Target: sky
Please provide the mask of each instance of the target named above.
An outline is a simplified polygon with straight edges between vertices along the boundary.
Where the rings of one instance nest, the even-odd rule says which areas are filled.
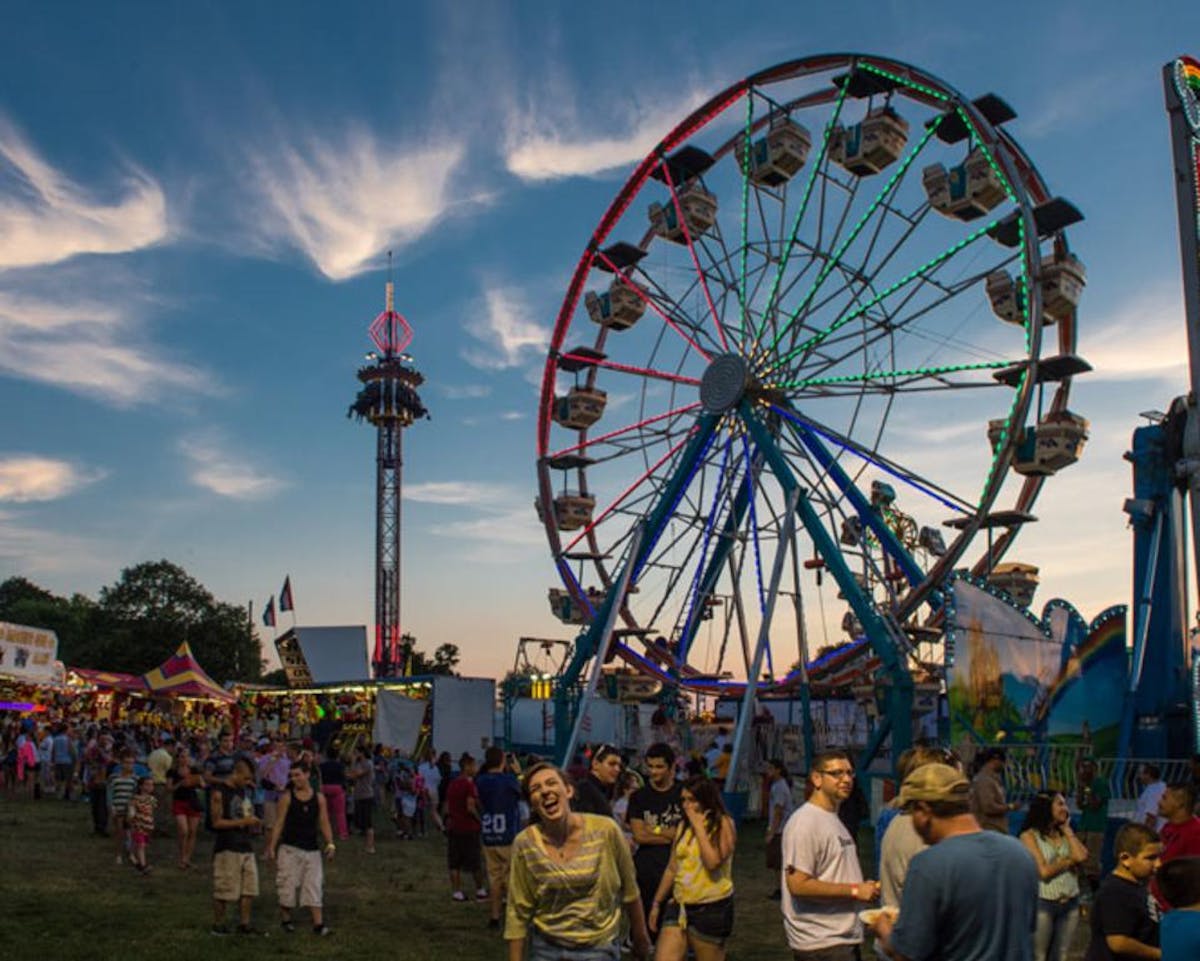
[[[534,509],[538,391],[554,318],[585,241],[636,162],[699,102],[745,75],[793,58],[850,49],[915,63],[971,96],[995,90],[1019,113],[1009,127],[1053,188],[1086,214],[1070,236],[1090,279],[1080,311],[1080,350],[1096,370],[1075,383],[1071,406],[1092,422],[1084,459],[1048,484],[1031,525],[1009,556],[1041,567],[1039,602],[1065,596],[1088,618],[1131,597],[1131,537],[1120,507],[1131,486],[1123,454],[1142,411],[1164,408],[1188,386],[1176,220],[1160,69],[1200,27],[1196,5],[1164,2],[1153,17],[1119,3],[1006,3],[963,19],[961,3],[769,4],[754,10],[710,2],[650,3],[445,3],[265,4],[9,4],[0,41],[0,408],[0,579],[20,574],[56,592],[95,595],[127,566],[164,557],[180,564],[224,601],[260,607],[290,574],[299,624],[369,624],[373,611],[374,435],[346,416],[393,255],[397,306],[414,329],[412,352],[431,416],[405,433],[403,623],[425,649],[457,643],[466,675],[498,677],[512,665],[518,636],[570,638],[545,603],[556,572]],[[923,441],[944,460],[959,437],[983,438],[986,422],[952,417]]]

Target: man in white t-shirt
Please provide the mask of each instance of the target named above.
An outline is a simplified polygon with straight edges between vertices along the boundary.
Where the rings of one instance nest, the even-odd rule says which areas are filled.
[[[1166,790],[1166,784],[1162,781],[1160,769],[1156,765],[1148,763],[1140,766],[1139,779],[1144,787],[1138,798],[1133,820],[1146,826],[1160,833],[1167,820],[1158,814],[1160,801]]]
[[[792,814],[784,827],[782,843],[782,880],[785,893],[782,904],[785,932],[795,961],[853,961],[864,936],[858,913],[861,908],[879,897],[880,887],[875,880],[863,880],[855,842],[837,815],[838,808],[852,793],[855,772],[848,752],[828,751],[815,756],[810,776],[812,790],[811,799]]]

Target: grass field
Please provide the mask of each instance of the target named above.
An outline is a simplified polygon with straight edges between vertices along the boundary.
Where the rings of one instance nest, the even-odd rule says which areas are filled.
[[[116,866],[113,841],[92,836],[87,805],[51,800],[36,802],[5,799],[0,804],[0,955],[5,961],[99,959],[218,959],[295,957],[299,958],[480,961],[506,957],[499,933],[486,929],[487,904],[452,902],[444,866],[445,843],[440,834],[409,842],[392,839],[390,831],[381,831],[377,855],[367,856],[358,838],[339,843],[336,860],[328,866],[325,885],[326,923],[335,930],[332,938],[314,938],[304,923],[289,936],[278,929],[275,891],[269,868],[260,860],[261,895],[255,905],[255,923],[270,932],[267,938],[211,936],[210,837],[202,834],[194,872],[181,872],[175,865],[174,838],[155,838],[151,851],[152,875],[143,878],[127,865]],[[737,917],[729,954],[732,961],[787,958],[778,903],[766,898],[773,881],[763,865],[763,829],[750,824],[742,830],[735,862]]]

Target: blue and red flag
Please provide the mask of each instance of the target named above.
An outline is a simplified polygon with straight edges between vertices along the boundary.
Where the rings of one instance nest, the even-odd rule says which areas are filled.
[[[280,594],[279,603],[279,612],[294,611],[294,607],[292,591],[290,583],[290,576],[285,576],[285,580]]]
[[[272,595],[265,606],[262,617],[262,621],[265,626],[276,627],[275,607],[274,596]]]

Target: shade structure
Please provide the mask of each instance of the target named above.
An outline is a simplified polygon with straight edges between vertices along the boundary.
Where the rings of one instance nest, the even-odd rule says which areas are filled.
[[[235,695],[227,691],[209,677],[194,657],[187,642],[182,642],[171,657],[158,667],[143,676],[149,694],[156,697],[194,697],[233,703],[236,699]]]
[[[69,673],[74,675],[83,681],[96,687],[124,692],[145,694],[148,689],[145,679],[141,676],[112,671],[78,668],[69,668]]]

